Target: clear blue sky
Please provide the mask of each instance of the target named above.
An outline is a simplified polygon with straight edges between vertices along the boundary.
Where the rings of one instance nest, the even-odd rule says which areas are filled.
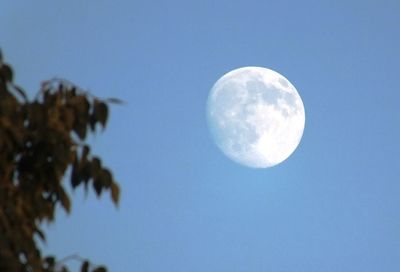
[[[60,257],[76,253],[108,266],[111,271],[170,272],[355,272],[400,272],[400,92],[399,87],[400,39],[400,2],[396,0],[309,1],[213,0],[191,1],[6,1],[0,3],[0,46],[5,57],[15,68],[17,81],[34,96],[42,80],[57,76],[67,78],[101,97],[119,97],[128,103],[123,106],[113,106],[109,129],[93,138],[94,149],[112,169],[122,188],[122,199],[118,211],[107,196],[98,202],[92,193],[86,200],[81,190],[75,191],[72,214],[68,217],[61,211],[54,225],[49,226],[48,243],[43,247],[46,252],[54,252]],[[216,80],[226,72],[242,66],[262,66],[278,71],[294,84],[302,97],[306,112],[306,125],[301,145],[287,161],[271,169],[257,170],[243,167],[227,159],[212,142],[207,129],[205,108],[208,92]]]

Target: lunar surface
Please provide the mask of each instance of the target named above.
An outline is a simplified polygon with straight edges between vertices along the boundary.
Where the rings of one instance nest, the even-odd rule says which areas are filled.
[[[286,160],[294,151],[302,138],[305,122],[305,112],[303,103],[296,89],[285,77],[270,69],[259,67],[244,67],[232,71],[221,77],[211,89],[207,103],[207,118],[210,131],[215,142],[225,155],[236,162],[249,167],[260,168],[272,167]]]

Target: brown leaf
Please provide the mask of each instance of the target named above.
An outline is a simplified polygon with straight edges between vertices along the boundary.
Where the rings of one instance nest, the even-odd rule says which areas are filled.
[[[89,108],[90,106],[88,100],[85,96],[81,95],[77,96],[75,96],[71,101],[71,105],[74,109],[75,113],[75,122],[73,128],[74,130],[81,140],[83,140],[86,138],[87,130],[87,126],[89,122]]]
[[[112,176],[111,172],[107,169],[103,168],[101,171],[100,176],[101,183],[103,187],[108,188],[111,186],[112,182]]]
[[[61,202],[61,204],[68,214],[69,212],[70,214],[71,204],[70,200],[63,188],[60,188],[59,194],[59,198]]]
[[[108,109],[107,105],[103,102],[95,101],[93,113],[95,120],[101,124],[103,128],[105,127],[108,117]]]
[[[99,158],[95,157],[92,159],[91,166],[91,174],[93,178],[96,178],[98,175],[100,171],[101,167],[101,160]]]
[[[65,107],[61,110],[61,121],[66,129],[68,131],[72,130],[74,126],[75,122],[75,115],[74,111],[71,108]]]
[[[116,206],[117,205],[118,205],[120,197],[120,189],[118,185],[114,181],[111,185],[111,196],[112,200]]]
[[[76,121],[74,126],[73,129],[74,131],[82,141],[83,140],[86,138],[87,130],[87,126],[85,122],[80,121]],[[79,116],[76,117],[79,118]]]

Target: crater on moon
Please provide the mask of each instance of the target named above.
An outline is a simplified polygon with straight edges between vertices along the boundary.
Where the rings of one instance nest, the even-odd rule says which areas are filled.
[[[269,69],[260,67],[244,67],[232,71],[221,77],[212,88],[209,95],[207,105],[207,119],[211,134],[217,146],[231,159],[246,166],[258,168],[270,167],[280,163],[286,159],[294,152],[300,141],[303,133],[305,122],[305,113],[302,101],[295,87],[284,77],[278,73]]]

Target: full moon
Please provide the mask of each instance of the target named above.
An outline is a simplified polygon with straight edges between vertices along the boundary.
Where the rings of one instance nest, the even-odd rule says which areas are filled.
[[[265,168],[274,166],[286,160],[296,149],[302,137],[305,124],[305,112],[303,103],[296,89],[284,76],[270,69],[259,67],[244,67],[231,71],[224,75],[215,83],[210,92],[207,103],[207,119],[209,128],[214,141],[221,151],[232,160],[246,166],[256,168]]]

